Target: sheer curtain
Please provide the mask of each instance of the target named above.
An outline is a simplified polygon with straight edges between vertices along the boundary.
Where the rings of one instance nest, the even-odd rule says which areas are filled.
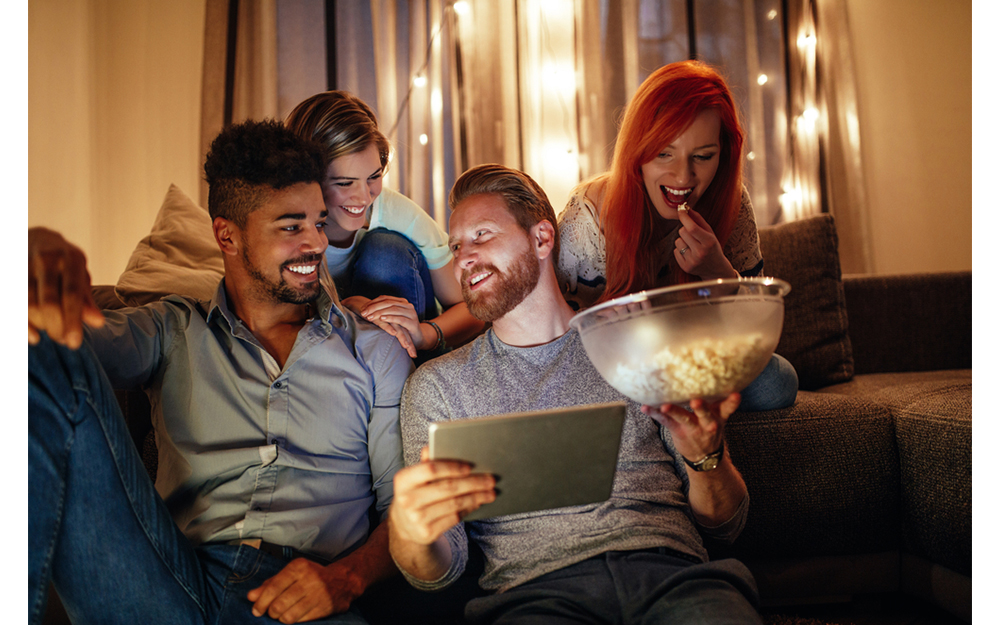
[[[559,211],[575,183],[604,171],[610,165],[619,119],[633,92],[650,73],[664,64],[695,57],[717,66],[731,84],[748,130],[747,181],[760,225],[775,224],[789,216],[782,209],[783,175],[788,157],[784,36],[781,1],[735,0],[513,0],[503,3],[470,0],[470,25],[463,22],[460,38],[464,74],[462,123],[469,136],[468,166],[494,159],[525,170],[541,183]],[[504,65],[518,72],[515,86],[504,73]],[[492,127],[504,128],[489,140]],[[517,150],[509,146],[513,139],[518,139]],[[472,147],[479,141],[492,145]]]
[[[302,0],[298,2],[207,0],[203,135],[204,147],[224,124],[247,117],[284,116],[297,101],[326,88],[347,89],[371,104],[395,150],[385,184],[411,197],[445,227],[448,219],[447,194],[458,174],[479,163],[497,162],[526,171],[542,184],[557,211],[561,210],[573,185],[608,168],[620,115],[637,86],[658,66],[695,57],[718,67],[732,87],[747,129],[746,178],[760,227],[827,211],[837,215],[844,271],[868,272],[871,265],[857,107],[848,24],[843,0]]]

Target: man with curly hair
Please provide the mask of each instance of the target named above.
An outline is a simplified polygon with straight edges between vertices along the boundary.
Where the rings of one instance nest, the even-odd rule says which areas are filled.
[[[213,141],[205,166],[214,236],[224,257],[225,276],[211,302],[172,296],[142,307],[102,313],[93,303],[84,254],[55,231],[29,230],[29,611],[32,623],[41,620],[50,579],[72,618],[103,623],[288,623],[319,619],[325,623],[365,623],[353,601],[372,584],[397,572],[388,555],[384,522],[370,530],[369,508],[384,518],[392,497],[392,479],[402,462],[398,417],[400,394],[413,363],[395,339],[340,307],[333,291],[320,280],[326,213],[320,186],[325,170],[319,148],[300,139],[276,121],[247,122],[226,129]],[[143,388],[150,397],[159,458],[155,487],[146,475],[111,388]]]

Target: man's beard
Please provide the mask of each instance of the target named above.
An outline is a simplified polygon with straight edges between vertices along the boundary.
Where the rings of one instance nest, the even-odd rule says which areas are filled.
[[[242,253],[244,265],[249,275],[254,281],[258,291],[276,302],[282,303],[299,304],[311,303],[317,299],[321,290],[321,286],[318,280],[300,290],[296,290],[286,282],[281,272],[286,266],[322,261],[322,255],[305,255],[285,262],[279,269],[279,280],[275,282],[266,277],[250,258],[248,247],[244,247]]]
[[[538,260],[529,247],[506,271],[502,272],[493,265],[479,265],[463,272],[462,286],[463,296],[469,311],[475,318],[488,323],[503,317],[521,303],[536,288],[540,275],[540,270]],[[493,272],[492,285],[488,292],[477,293],[470,290],[467,277],[483,271]]]

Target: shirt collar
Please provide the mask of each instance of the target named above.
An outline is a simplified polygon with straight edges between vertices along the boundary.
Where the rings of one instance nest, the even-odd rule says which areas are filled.
[[[324,325],[324,330],[328,333],[335,327],[344,327],[348,325],[348,319],[344,312],[336,305],[324,287],[314,304],[319,314],[314,316]],[[225,320],[231,334],[242,324],[229,307],[225,286],[225,277],[220,282],[210,303],[207,322],[211,323],[215,317],[220,317]]]

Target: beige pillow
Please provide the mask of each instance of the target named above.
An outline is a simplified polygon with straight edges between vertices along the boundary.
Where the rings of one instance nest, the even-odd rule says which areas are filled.
[[[214,238],[211,219],[207,211],[197,205],[175,185],[171,184],[149,234],[139,242],[115,288],[115,293],[127,306],[136,306],[155,301],[167,295],[174,294],[205,300],[213,298],[224,272],[222,255]]]

